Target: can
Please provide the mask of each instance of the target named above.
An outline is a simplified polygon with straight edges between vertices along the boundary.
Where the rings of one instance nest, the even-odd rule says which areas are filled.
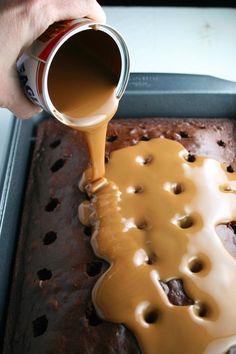
[[[51,114],[56,118],[66,124],[65,116],[55,106],[51,99],[48,84],[49,73],[51,66],[57,55],[59,50],[69,41],[80,37],[82,33],[86,33],[88,39],[84,44],[86,50],[93,51],[94,56],[100,50],[100,56],[106,65],[110,65],[117,78],[117,83],[115,91],[116,96],[119,100],[124,92],[128,82],[130,69],[130,61],[128,48],[125,41],[119,32],[110,26],[103,24],[85,18],[83,19],[69,20],[56,23],[49,27],[46,32],[37,39],[27,51],[20,58],[17,63],[17,69],[27,97],[33,102]],[[104,53],[102,53],[99,44],[101,37],[104,41]],[[67,68],[65,66],[62,70],[66,72]],[[77,126],[80,124],[77,121]]]

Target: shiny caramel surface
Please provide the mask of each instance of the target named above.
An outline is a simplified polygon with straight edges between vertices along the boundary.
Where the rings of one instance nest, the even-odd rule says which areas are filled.
[[[236,344],[236,309],[234,304],[236,297],[236,260],[226,249],[216,232],[216,226],[236,219],[236,178],[233,173],[229,173],[223,165],[213,159],[189,155],[182,145],[174,141],[160,138],[145,142],[113,152],[106,168],[106,176],[108,183],[93,194],[91,200],[80,206],[80,218],[84,224],[94,226],[92,245],[96,254],[110,263],[110,268],[98,281],[93,291],[93,300],[100,315],[109,321],[125,324],[135,335],[144,354],[203,354],[223,354],[232,346]],[[169,300],[160,282],[166,282],[172,279],[181,279],[187,296],[192,299],[192,304],[184,306],[173,305]]]

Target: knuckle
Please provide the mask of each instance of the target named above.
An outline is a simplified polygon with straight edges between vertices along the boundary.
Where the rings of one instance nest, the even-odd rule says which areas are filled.
[[[25,8],[25,15],[28,20],[33,24],[35,28],[40,31],[44,30],[53,22],[53,18],[54,12],[51,5],[51,2],[43,0],[29,0],[31,1],[27,1],[27,4]]]

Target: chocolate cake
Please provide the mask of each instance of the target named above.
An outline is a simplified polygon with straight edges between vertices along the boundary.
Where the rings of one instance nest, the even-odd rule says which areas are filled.
[[[91,292],[96,280],[108,269],[108,264],[94,255],[90,245],[91,228],[82,226],[78,218],[78,205],[87,197],[77,187],[82,173],[89,164],[88,153],[82,134],[64,126],[50,119],[39,123],[25,198],[9,306],[4,348],[4,354],[94,354],[139,354],[140,350],[134,337],[124,326],[103,321],[97,315],[91,300]],[[233,173],[236,168],[236,123],[226,119],[213,120],[144,118],[146,119],[135,119],[113,120],[108,127],[105,161],[109,163],[110,153],[114,150],[158,137],[164,137],[181,142],[189,152],[190,158],[199,155],[211,157],[225,164],[228,172]],[[184,306],[192,303],[192,299],[185,293],[181,279],[161,284],[171,303],[176,306]],[[235,236],[236,232],[235,221],[219,227],[218,234],[227,249],[236,255]],[[232,348],[227,353],[236,353],[236,349]]]

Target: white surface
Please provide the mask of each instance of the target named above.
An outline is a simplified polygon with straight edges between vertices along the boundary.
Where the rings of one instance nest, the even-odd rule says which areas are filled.
[[[204,74],[218,77],[230,80],[236,81],[236,10],[230,9],[192,8],[138,7],[105,7],[105,11],[107,15],[107,23],[112,25],[119,30],[126,40],[130,50],[131,60],[131,72],[185,73],[190,74]]]

